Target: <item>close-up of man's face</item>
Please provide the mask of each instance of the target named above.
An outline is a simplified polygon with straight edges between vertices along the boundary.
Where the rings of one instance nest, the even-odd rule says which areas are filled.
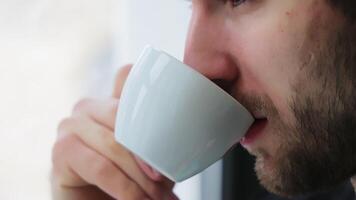
[[[184,61],[198,71],[212,80],[234,97],[252,113],[256,120],[252,127],[241,143],[256,159],[255,169],[261,184],[270,191],[283,196],[292,196],[326,189],[348,179],[356,173],[356,158],[355,154],[356,136],[356,73],[356,41],[353,9],[346,9],[349,1],[313,0],[239,0],[234,1],[216,0],[192,0],[193,12],[187,41]]]

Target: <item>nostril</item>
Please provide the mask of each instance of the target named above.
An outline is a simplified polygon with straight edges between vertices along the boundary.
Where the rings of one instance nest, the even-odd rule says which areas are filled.
[[[231,94],[235,81],[228,80],[222,79],[212,79],[211,81],[213,82],[229,94]]]

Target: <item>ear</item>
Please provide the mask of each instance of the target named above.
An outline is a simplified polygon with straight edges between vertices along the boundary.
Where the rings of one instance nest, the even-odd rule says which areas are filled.
[[[119,98],[121,96],[121,92],[122,90],[127,77],[132,67],[132,64],[128,64],[120,68],[117,73],[115,79],[112,95],[115,98]]]

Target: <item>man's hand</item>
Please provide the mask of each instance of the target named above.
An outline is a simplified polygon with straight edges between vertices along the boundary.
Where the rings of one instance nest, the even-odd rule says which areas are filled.
[[[86,99],[81,101],[74,107],[72,115],[61,122],[58,128],[58,138],[53,148],[52,156],[53,160],[52,181],[52,185],[53,195],[55,199],[71,199],[76,200],[105,199],[134,200],[152,199],[153,200],[177,199],[172,191],[174,184],[134,156],[122,146],[114,141],[114,131],[115,119],[122,88],[131,67],[127,66],[119,71],[115,83],[113,97],[108,99],[102,100]]]

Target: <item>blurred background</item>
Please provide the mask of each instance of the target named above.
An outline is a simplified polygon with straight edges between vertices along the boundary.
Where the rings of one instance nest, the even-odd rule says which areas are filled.
[[[116,72],[122,65],[134,62],[145,45],[150,44],[157,48],[165,50],[182,61],[185,39],[191,13],[190,4],[187,0],[0,0],[0,200],[51,200],[50,185],[51,149],[56,138],[57,126],[61,119],[70,115],[73,105],[82,97],[92,97],[105,98],[111,94],[113,80]],[[183,200],[272,200],[283,199],[267,193],[259,184],[253,170],[254,160],[242,147],[238,146],[225,156],[223,161],[218,162],[200,174],[176,185],[175,192]],[[297,199],[341,199],[340,191],[355,196],[349,182],[329,193]]]
[[[191,12],[189,3],[183,0],[152,0],[148,1],[140,0],[0,0],[0,114],[0,199],[4,200],[13,199],[27,199],[46,200],[51,199],[50,192],[49,176],[51,167],[51,149],[56,137],[56,127],[60,120],[70,114],[73,105],[82,97],[104,97],[110,95],[114,76],[117,70],[121,65],[134,62],[139,53],[147,43],[166,51],[180,59],[183,55],[185,37]],[[218,199],[220,194],[220,188],[215,186],[220,184],[221,161],[206,171],[176,186],[175,191],[181,199],[198,200]]]

